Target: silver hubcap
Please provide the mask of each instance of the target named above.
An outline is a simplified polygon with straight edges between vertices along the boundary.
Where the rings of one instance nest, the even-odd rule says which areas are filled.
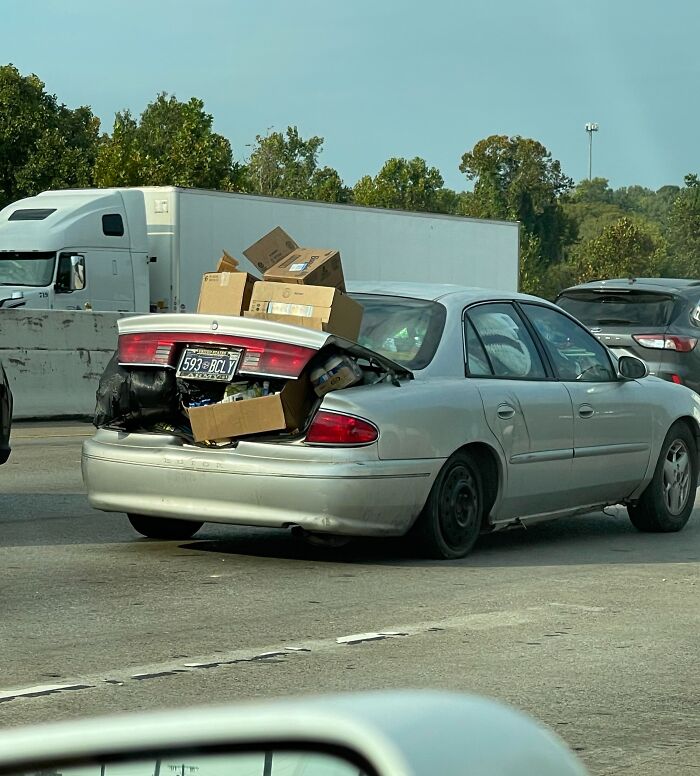
[[[663,493],[666,505],[671,514],[677,515],[682,512],[687,503],[690,491],[690,456],[686,445],[682,440],[676,439],[668,449],[664,463],[663,476]]]

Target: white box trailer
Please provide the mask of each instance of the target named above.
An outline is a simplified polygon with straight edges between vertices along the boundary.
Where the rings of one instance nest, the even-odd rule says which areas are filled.
[[[278,224],[302,246],[340,249],[346,280],[438,282],[517,290],[519,267],[519,223],[331,204],[173,187],[144,187],[140,188],[49,191],[7,206],[0,214],[0,306],[129,311],[195,311],[203,273],[214,269],[223,249],[242,261],[242,269],[247,267],[242,251]]]

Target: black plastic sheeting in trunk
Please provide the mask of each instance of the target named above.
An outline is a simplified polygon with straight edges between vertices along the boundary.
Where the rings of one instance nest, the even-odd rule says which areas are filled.
[[[174,370],[161,368],[126,368],[119,365],[116,353],[103,373],[97,392],[94,425],[98,427],[118,425],[128,430],[139,428],[160,422],[172,422],[174,418],[181,418],[180,396]]]

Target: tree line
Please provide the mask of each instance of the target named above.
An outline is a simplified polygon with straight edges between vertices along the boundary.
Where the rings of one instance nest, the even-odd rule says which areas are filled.
[[[248,159],[235,159],[229,140],[213,131],[213,118],[198,98],[181,101],[165,93],[158,94],[137,118],[127,110],[116,113],[111,133],[100,131],[100,122],[89,107],[69,108],[46,91],[44,83],[35,74],[23,75],[12,65],[0,66],[0,206],[51,188],[168,185],[224,190],[300,199],[505,220],[521,222],[521,290],[551,298],[565,286],[594,279],[635,276],[697,277],[700,266],[700,178],[688,173],[682,186],[668,185],[656,191],[637,185],[612,190],[604,177],[575,183],[541,143],[528,137],[493,135],[480,141],[462,155],[458,168],[465,175],[465,191],[446,188],[441,172],[421,158],[389,158],[375,175],[365,175],[350,187],[335,169],[319,164],[324,138],[316,136],[303,138],[295,126],[257,136]]]

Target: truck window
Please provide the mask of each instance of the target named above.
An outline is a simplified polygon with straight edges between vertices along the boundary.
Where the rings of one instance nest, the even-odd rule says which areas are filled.
[[[104,236],[117,236],[119,237],[124,235],[124,228],[122,216],[119,214],[108,214],[102,216],[102,225]]]
[[[56,211],[55,207],[45,209],[20,209],[16,210],[9,216],[8,221],[36,221],[43,220]]]

